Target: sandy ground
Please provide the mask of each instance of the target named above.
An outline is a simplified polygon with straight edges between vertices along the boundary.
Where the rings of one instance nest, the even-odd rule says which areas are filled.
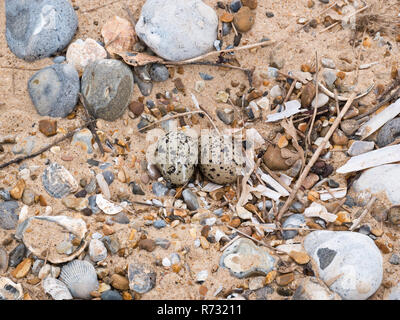
[[[235,54],[242,67],[255,68],[256,81],[259,74],[268,67],[271,53],[282,57],[286,61],[282,71],[299,70],[303,63],[313,64],[316,50],[320,57],[328,57],[336,61],[344,57],[351,61],[357,61],[358,50],[349,43],[352,33],[339,27],[323,33],[317,33],[325,27],[321,24],[307,32],[301,31],[288,36],[299,27],[298,18],[313,18],[327,6],[317,1],[313,9],[307,8],[307,1],[260,0],[256,12],[256,21],[251,31],[243,34],[242,44],[257,42],[266,36],[281,43],[274,47],[260,48],[253,52],[243,51]],[[4,2],[0,3],[0,135],[14,134],[21,138],[34,134],[37,138],[36,147],[42,146],[55,138],[47,138],[38,131],[38,121],[42,119],[36,112],[27,92],[27,82],[36,70],[52,64],[52,59],[44,59],[30,64],[15,57],[7,47],[5,36]],[[115,255],[106,259],[111,275],[114,269],[133,261],[143,261],[151,263],[174,252],[178,252],[185,246],[190,249],[185,259],[194,275],[201,270],[208,270],[210,276],[204,285],[208,288],[205,299],[214,299],[213,294],[221,284],[225,292],[236,287],[246,288],[249,280],[241,280],[231,277],[228,271],[217,266],[221,253],[216,245],[207,250],[195,248],[188,229],[195,228],[199,234],[201,227],[197,222],[190,225],[179,225],[174,228],[168,227],[158,231],[152,227],[145,227],[149,238],[167,238],[173,242],[168,250],[158,248],[152,253],[137,249],[125,259]],[[50,197],[43,188],[40,177],[47,159],[63,164],[77,180],[88,175],[90,169],[86,161],[89,156],[66,141],[59,145],[62,150],[57,154],[48,151],[41,156],[24,162],[27,166],[38,165],[38,179],[27,181],[27,186],[39,194],[44,195],[54,214],[61,213],[82,218],[80,213],[66,211],[61,201]],[[116,15],[127,18],[123,5],[129,5],[136,18],[144,1],[76,0],[72,4],[78,7],[79,28],[74,38],[102,40],[100,30],[107,20]],[[215,115],[216,105],[214,98],[217,91],[230,87],[231,79],[249,85],[245,76],[241,71],[229,71],[203,66],[185,66],[183,75],[174,74],[182,79],[189,92],[194,92],[195,81],[200,80],[199,71],[214,75],[214,80],[206,82],[206,89],[196,96],[200,103],[212,116],[221,129],[225,125]],[[145,135],[137,132],[138,119],[131,119],[126,112],[121,119],[113,122],[99,121],[99,128],[112,138],[131,138],[130,150],[125,161],[125,169],[131,180],[138,180],[143,171],[140,166],[140,161],[145,159],[144,153],[146,149]],[[158,275],[156,288],[143,295],[141,299],[200,299],[199,287],[185,268],[178,273],[155,266]],[[374,40],[371,47],[362,49],[360,61],[367,63],[379,61],[378,65],[359,72],[359,89],[364,90],[372,81],[385,85],[391,82],[390,69],[399,59],[399,47],[393,38],[388,38],[393,47],[391,53],[385,57],[386,47],[380,48]],[[381,299],[385,293],[385,286],[397,284],[399,268],[386,262],[391,254],[385,254],[383,286],[370,299]],[[11,188],[17,180],[18,165],[14,165],[0,171],[0,187]],[[78,106],[76,119],[58,119],[58,127],[69,131],[82,123],[82,108]],[[39,285],[29,285],[26,281],[30,276],[24,279],[18,280],[33,299],[48,299]],[[155,83],[151,96],[145,99],[155,100],[156,93],[174,89],[173,78],[163,83]],[[115,224],[114,228],[122,243],[126,242],[133,226]],[[115,201],[118,194],[129,192],[127,185],[116,180],[110,187]],[[144,216],[156,213],[148,209],[138,212],[129,218],[136,224],[143,226]],[[91,217],[82,217],[90,226],[91,233],[101,229],[102,224]],[[273,126],[260,122],[253,124],[263,136],[267,136]],[[181,104],[193,108],[190,95],[179,94]],[[146,197],[130,196],[136,200],[152,199],[151,183],[146,186]],[[6,145],[1,163],[12,158],[11,145]],[[28,209],[36,214],[44,214],[44,208],[37,204]],[[339,166],[347,159],[337,152],[334,160]],[[351,84],[355,76],[355,71],[347,73],[345,82]],[[9,237],[14,232],[0,230],[0,240]],[[303,276],[296,271],[296,278],[291,287],[295,288]],[[73,161],[61,161],[61,155],[73,155]],[[367,105],[374,99],[375,95],[371,93],[363,102]],[[394,0],[384,1],[384,8],[399,2]],[[397,241],[393,238],[390,242],[394,245],[393,252],[399,251]],[[384,226],[385,232],[397,234],[397,230]],[[5,248],[8,252],[16,246],[15,240]],[[142,95],[135,86],[134,101]],[[274,12],[274,18],[266,18],[265,11]],[[276,83],[272,82],[266,88],[261,84],[259,89],[268,90]],[[225,44],[232,43],[233,32],[225,40]],[[112,162],[112,156],[107,153],[103,161]],[[204,1],[215,8],[217,0]],[[285,297],[274,294],[269,298],[280,299]],[[382,2],[378,0],[370,0],[370,4]],[[376,221],[370,221],[372,225],[380,226]],[[138,160],[132,165],[133,155]],[[96,174],[100,170],[94,167]]]

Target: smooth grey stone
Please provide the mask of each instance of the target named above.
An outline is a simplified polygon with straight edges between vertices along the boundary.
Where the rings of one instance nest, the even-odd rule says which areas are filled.
[[[120,248],[120,244],[117,238],[116,238],[112,236],[106,236],[101,239],[101,240],[105,246],[108,251],[112,254],[116,254]]]
[[[10,252],[9,259],[9,267],[15,267],[22,261],[25,256],[26,252],[26,248],[24,244],[21,243]]]
[[[65,0],[37,0],[33,1],[19,0],[5,0],[6,29],[6,40],[11,51],[19,58],[31,61],[47,57],[65,48],[73,38],[78,26],[78,18],[73,8],[69,2]]]
[[[182,195],[187,206],[189,210],[193,211],[198,209],[200,207],[198,201],[197,196],[189,189],[185,189],[182,193]]]
[[[128,273],[129,285],[130,289],[137,293],[142,294],[147,292],[154,288],[156,284],[156,273],[150,266],[139,263],[130,263],[128,269]]]
[[[107,290],[101,294],[101,299],[104,300],[123,300],[122,296],[121,295],[118,291],[114,290]]]
[[[239,11],[239,10],[242,6],[241,0],[233,0],[230,5],[230,9],[235,13]]]
[[[120,224],[129,224],[130,222],[129,218],[128,217],[124,212],[121,212],[112,217],[112,221],[113,221]]]
[[[329,289],[340,295],[342,299],[349,300],[365,300],[375,293],[381,284],[383,276],[383,263],[382,254],[373,241],[367,236],[356,232],[342,231],[314,231],[304,238],[303,246],[318,268],[317,272],[321,280],[326,283],[330,283]],[[337,281],[331,282],[332,279]]]
[[[25,189],[22,196],[22,201],[24,204],[29,206],[33,204],[34,202],[35,195],[33,191],[29,189]]]
[[[131,182],[130,185],[131,189],[133,194],[138,195],[145,195],[145,193],[140,186],[140,185],[135,182]]]
[[[159,246],[164,249],[168,249],[170,245],[170,241],[168,239],[156,238],[155,241],[156,245]]]
[[[102,59],[90,63],[85,69],[82,78],[82,85],[81,91],[85,102],[89,112],[93,117],[103,119],[107,121],[113,121],[122,116],[131,100],[134,87],[133,73],[127,65],[118,60],[110,59]]]
[[[282,228],[301,228],[304,224],[305,226],[305,219],[303,215],[301,214],[294,214],[290,216],[283,222]],[[294,238],[298,233],[298,231],[296,230],[284,230],[283,233],[283,238],[286,240]]]
[[[12,152],[15,154],[22,154],[29,155],[32,153],[36,143],[36,139],[34,136],[30,136],[22,139],[20,143],[15,144],[13,148],[12,147]]]
[[[393,253],[389,260],[390,263],[394,265],[399,265],[400,263],[400,257],[399,255],[394,253],[394,255]]]
[[[347,152],[349,156],[356,156],[373,150],[375,145],[373,141],[354,141]]]
[[[162,229],[163,228],[167,226],[165,225],[167,225],[165,221],[161,219],[157,219],[159,220],[155,220],[153,223],[153,226],[158,229]]]
[[[159,197],[164,196],[166,195],[169,189],[163,184],[159,182],[154,182],[152,186],[152,190],[155,195]]]
[[[318,96],[318,103],[317,108],[319,108],[325,106],[329,101],[329,97],[323,93],[319,93]],[[316,101],[317,100],[316,97],[315,97],[312,102],[312,107],[315,107]]]
[[[15,229],[17,226],[18,220],[18,216],[16,212],[19,206],[17,201],[7,201],[5,202],[0,203],[0,228],[7,230]]]
[[[59,64],[63,63],[66,59],[66,57],[64,56],[58,56],[54,58],[53,61],[55,64]]]
[[[101,211],[99,207],[97,206],[96,201],[96,195],[93,195],[88,198],[89,202],[89,207],[93,214],[96,214],[100,212]]]
[[[146,82],[142,80],[134,73],[133,74],[134,82],[136,83],[140,91],[143,96],[148,96],[151,94],[153,86],[153,83],[151,82]]]
[[[332,179],[328,179],[328,186],[332,188],[337,188],[339,187],[339,183],[338,183]]]
[[[61,117],[65,117],[72,112],[75,107],[78,100],[78,96],[80,87],[79,76],[77,72],[73,66],[69,64],[55,64],[44,68],[34,74],[30,79],[28,83],[28,90],[32,101],[38,113],[42,116]]]
[[[109,171],[103,171],[102,175],[103,175],[104,178],[108,185],[111,185],[115,178],[115,176],[113,172]]]
[[[176,61],[184,60],[196,57],[206,53],[213,49],[213,44],[217,37],[218,19],[216,12],[210,7],[200,0],[177,0],[173,1],[157,0],[147,0],[142,9],[141,14],[135,28],[138,37],[149,46],[151,50],[161,57],[167,60]]]
[[[10,201],[11,200],[11,196],[8,190],[2,189],[0,189],[0,199],[7,201]]]
[[[232,27],[231,23],[227,23],[223,22],[222,25],[222,36],[226,36],[227,35],[231,32],[232,28]]]
[[[326,84],[329,87],[327,88],[332,88],[334,85],[335,80],[336,82],[337,77],[334,71],[333,71],[329,69],[325,69],[322,74]]]
[[[268,67],[267,72],[267,77],[270,79],[276,79],[278,76],[278,72],[279,70],[275,68],[271,67]]]
[[[336,67],[335,64],[333,60],[328,58],[322,58],[321,61],[322,66],[326,68],[333,69],[337,68]]]
[[[365,224],[366,225],[362,225],[359,229],[358,232],[365,235],[369,235],[371,232],[371,228],[370,226]]]
[[[398,138],[400,137],[400,118],[396,118],[392,120],[391,120],[384,125],[380,130],[377,136],[377,143],[380,148],[384,147],[389,144],[393,142]]]
[[[88,194],[95,192],[96,188],[96,179],[92,177],[90,181],[85,187],[85,189]]]
[[[228,125],[232,124],[232,123],[234,119],[234,114],[233,110],[231,109],[232,112],[225,112],[225,110],[221,108],[218,108],[216,112],[218,117],[224,124]]]
[[[156,82],[162,82],[168,80],[170,74],[169,73],[168,68],[164,65],[156,63],[155,63],[151,65],[149,72],[151,79],[152,80]]]

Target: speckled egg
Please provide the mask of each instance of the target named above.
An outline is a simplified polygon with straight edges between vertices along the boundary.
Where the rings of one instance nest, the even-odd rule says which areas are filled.
[[[192,176],[198,161],[198,141],[180,131],[170,131],[159,139],[155,152],[155,158],[156,164],[164,178],[168,181],[175,185],[184,185]]]
[[[245,165],[244,160],[241,141],[228,135],[206,134],[207,135],[202,134],[200,141],[200,169],[204,176],[209,180],[217,184],[227,184],[235,182],[237,177],[241,172],[241,168]]]

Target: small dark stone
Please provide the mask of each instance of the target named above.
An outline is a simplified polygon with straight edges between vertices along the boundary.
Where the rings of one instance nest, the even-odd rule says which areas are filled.
[[[352,207],[356,206],[356,202],[355,201],[351,196],[347,195],[346,196],[346,200],[344,204],[347,206]]]
[[[358,232],[363,234],[368,235],[371,233],[371,227],[368,225],[365,224],[363,225],[359,228]]]
[[[149,72],[151,79],[152,80],[156,82],[162,82],[168,80],[168,79],[170,75],[168,70],[166,66],[164,65],[155,63],[151,65]]]
[[[400,118],[396,118],[386,123],[380,130],[377,136],[377,145],[381,148],[393,142],[398,138],[400,137]]]
[[[2,189],[0,189],[0,199],[7,201],[10,201],[11,200],[11,196],[8,190]]]
[[[26,248],[24,244],[21,243],[10,252],[9,259],[9,267],[15,267],[22,261],[25,256],[26,252]]]
[[[320,248],[319,250],[318,248],[317,255],[318,255],[320,268],[323,270],[330,265],[337,253],[337,252],[328,248]]]
[[[242,6],[241,0],[233,0],[230,5],[230,9],[235,13],[239,11],[239,10]]]
[[[332,179],[329,179],[328,182],[328,186],[332,188],[337,188],[339,187],[339,183],[338,183]]]
[[[240,33],[237,34],[239,35],[235,35],[233,44],[236,48],[237,45],[238,47],[242,38],[242,34]]]
[[[309,27],[316,28],[318,25],[318,21],[316,19],[312,19],[309,24],[311,26]]]
[[[277,293],[282,296],[292,296],[294,292],[291,289],[283,287],[278,287],[277,289]]]
[[[88,198],[89,202],[89,207],[92,212],[92,213],[96,214],[100,212],[101,211],[99,207],[97,206],[96,201],[96,195],[93,195]]]
[[[88,159],[87,162],[90,166],[99,166],[100,162],[94,159]]]
[[[140,91],[143,96],[149,96],[151,93],[153,88],[153,84],[150,80],[150,82],[146,82],[141,79],[134,73],[133,74],[134,82],[136,83]]]
[[[200,77],[204,80],[206,81],[210,81],[210,80],[214,79],[214,77],[205,73],[201,72],[199,72]]]
[[[84,189],[80,190],[79,192],[75,193],[75,197],[78,198],[85,198],[87,194],[87,191]]]
[[[329,4],[329,0],[319,0],[320,2],[325,4]]]
[[[232,24],[231,23],[227,23],[223,22],[222,25],[222,36],[226,36],[227,35],[231,32],[232,28]]]
[[[85,209],[81,210],[81,213],[86,216],[91,216],[93,213],[91,209],[89,208],[83,208]]]
[[[272,12],[267,11],[266,14],[267,17],[270,18],[274,17],[274,13]]]
[[[124,212],[121,212],[112,217],[112,220],[117,223],[122,224],[129,224],[130,222],[129,218],[127,216]]]
[[[115,178],[115,176],[113,172],[109,171],[104,171],[102,174],[104,178],[108,185],[111,185]]]
[[[110,290],[103,292],[101,295],[101,299],[104,300],[123,300],[123,299],[119,292],[115,290]]]
[[[400,263],[400,257],[399,255],[394,253],[394,255],[393,253],[389,260],[390,263],[394,265],[399,265]]]
[[[198,202],[197,197],[190,189],[185,189],[182,193],[182,195],[187,206],[189,210],[193,211],[198,209],[200,207]]]
[[[224,3],[222,1],[218,1],[217,3],[217,7],[221,9],[225,9],[226,8]]]
[[[138,195],[145,195],[145,193],[140,186],[140,185],[135,182],[131,182],[129,185],[131,188],[133,194]]]

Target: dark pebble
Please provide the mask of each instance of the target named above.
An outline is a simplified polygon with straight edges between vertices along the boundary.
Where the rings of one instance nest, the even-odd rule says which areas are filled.
[[[101,299],[104,300],[123,300],[123,299],[119,292],[115,290],[110,290],[103,292],[101,295]]]
[[[145,195],[145,193],[140,186],[140,185],[135,182],[132,182],[129,184],[131,188],[133,194],[138,195]]]
[[[266,14],[267,17],[270,18],[274,17],[274,13],[272,12],[267,11]]]
[[[104,171],[102,174],[104,178],[108,185],[111,185],[115,178],[115,176],[113,172],[109,171]]]
[[[240,0],[233,0],[230,5],[230,9],[235,13],[239,11],[239,10],[242,6],[242,4]]]
[[[26,248],[24,244],[21,243],[10,252],[9,259],[9,267],[15,267],[22,261],[25,256],[26,252]]]
[[[163,184],[159,182],[154,182],[152,186],[152,190],[155,195],[159,197],[164,196],[167,194],[169,189]]]
[[[15,229],[17,227],[18,221],[18,216],[16,212],[19,206],[17,201],[7,201],[5,202],[0,203],[0,228],[7,230]]]

